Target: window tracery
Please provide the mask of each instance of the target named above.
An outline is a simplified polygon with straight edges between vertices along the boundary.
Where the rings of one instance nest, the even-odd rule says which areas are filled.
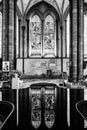
[[[55,32],[56,34],[55,29],[55,21],[51,15],[50,14],[46,16],[46,18],[42,21],[38,15],[37,14],[33,15],[30,19],[30,48],[29,46],[30,50],[29,49],[30,54],[28,55],[35,57],[55,57],[56,55],[56,41],[55,39],[56,37]]]

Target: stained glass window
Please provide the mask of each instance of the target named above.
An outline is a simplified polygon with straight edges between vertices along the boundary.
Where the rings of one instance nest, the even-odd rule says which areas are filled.
[[[42,49],[41,36],[41,21],[38,15],[35,15],[31,17],[30,22],[30,45],[29,49],[30,47],[29,53],[30,51],[30,56],[35,56],[33,57],[37,56],[41,56]]]
[[[43,20],[41,20],[39,16],[36,14],[30,17],[30,24],[29,28],[30,26],[29,31],[30,29],[29,38],[30,39],[29,42],[30,42],[29,45],[29,55],[35,57],[55,57],[56,55],[56,37],[55,32],[56,34],[55,29],[55,21],[54,19],[50,14],[46,16],[47,17]]]
[[[46,56],[49,57],[54,57],[56,55],[56,51],[55,46],[56,48],[55,39],[55,23],[53,17],[50,15],[48,15],[45,20],[44,25],[44,36],[43,49],[43,53],[45,54],[43,54],[46,58]]]

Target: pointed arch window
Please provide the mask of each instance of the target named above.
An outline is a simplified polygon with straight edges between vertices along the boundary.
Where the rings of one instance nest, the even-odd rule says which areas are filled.
[[[56,42],[55,37],[55,23],[53,17],[50,15],[49,15],[45,18],[44,25],[44,39],[43,48],[43,52],[44,54],[42,55],[46,56],[50,57],[48,56],[54,57],[56,54],[56,46],[55,42],[56,44],[55,40]]]
[[[43,20],[42,21],[38,14],[34,14],[34,15],[30,17],[29,36],[29,56],[32,57],[55,57],[56,55],[56,37],[55,32],[56,34],[55,27],[55,18],[50,14],[46,15],[46,18],[45,16]]]
[[[42,54],[42,48],[41,35],[41,20],[39,16],[35,14],[35,15],[31,17],[30,22],[30,39],[29,37],[30,41],[30,45],[29,48],[30,56],[34,56],[34,57],[43,55]]]

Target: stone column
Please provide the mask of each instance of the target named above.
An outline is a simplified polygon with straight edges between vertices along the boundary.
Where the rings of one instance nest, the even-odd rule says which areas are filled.
[[[70,81],[75,82],[77,82],[77,7],[78,5],[77,0],[74,0],[70,1]]]
[[[17,70],[16,69],[16,63],[17,51],[16,46],[17,42],[17,38],[16,37],[17,35],[16,36],[17,31],[17,26],[16,28],[17,24],[17,19],[18,21],[17,16],[16,10],[17,4],[17,0],[14,0],[14,52],[13,65],[13,69]],[[12,51],[12,53],[13,53],[13,52]]]
[[[84,54],[84,15],[83,4],[83,0],[79,0],[78,5],[78,15],[79,13],[78,20],[78,48],[77,46],[78,50],[78,54],[77,52],[78,56],[77,54],[78,59],[78,63],[77,66],[78,64],[77,68],[78,72],[77,75],[78,81],[82,79],[83,77],[83,68]]]
[[[2,47],[3,45],[2,50],[2,54],[3,52],[2,56],[2,60],[5,61],[9,61],[9,54],[8,56],[9,48],[9,34],[8,36],[9,32],[9,26],[8,28],[9,22],[9,3],[8,5],[9,1],[10,0],[3,0],[3,7],[2,20]]]
[[[15,58],[14,60],[15,55],[15,51],[14,51],[16,47],[15,46],[16,42],[15,35],[15,19],[16,21],[15,17],[16,9],[15,11],[16,4],[16,0],[3,0],[3,20],[2,24],[3,26],[2,33],[3,37],[2,39],[3,49],[1,50],[3,50],[2,54],[3,52],[2,57],[3,61],[9,61],[10,63],[10,70],[16,69],[15,68]]]
[[[70,75],[69,80],[72,82],[76,82],[81,79],[82,79],[83,75],[83,43],[84,45],[83,40],[83,33],[84,35],[83,30],[83,0],[74,0],[70,1]]]
[[[15,4],[15,0],[9,0],[9,55],[10,67],[11,71],[13,69],[15,69],[14,56],[15,58],[15,40],[14,42],[15,38],[14,35],[15,37],[15,13],[17,12],[14,12],[15,8],[14,10]]]

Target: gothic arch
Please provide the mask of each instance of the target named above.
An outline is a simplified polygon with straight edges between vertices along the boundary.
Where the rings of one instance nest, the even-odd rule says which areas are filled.
[[[57,12],[60,18],[61,16],[61,15],[58,5],[55,0],[50,0],[52,1],[47,0],[30,0],[27,6],[25,11],[24,16],[26,16],[26,15],[31,8],[32,7],[38,3],[42,1],[42,2],[45,1],[44,2],[49,4],[50,5],[54,7]]]

